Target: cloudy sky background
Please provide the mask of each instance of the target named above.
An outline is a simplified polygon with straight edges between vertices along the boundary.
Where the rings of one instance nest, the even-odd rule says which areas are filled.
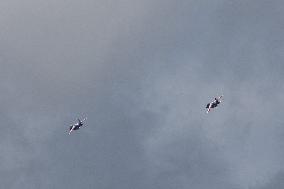
[[[0,88],[1,113],[0,154],[0,187],[10,189],[90,188],[107,189],[273,189],[284,188],[284,130],[283,111],[284,29],[284,3],[280,0],[249,0],[245,1],[231,0],[182,0],[178,1],[164,0],[84,0],[78,1],[48,0],[9,0],[0,2]],[[209,114],[205,115],[205,106],[214,96],[224,94],[224,103]],[[87,126],[69,136],[67,130],[69,125],[84,115],[88,117]]]

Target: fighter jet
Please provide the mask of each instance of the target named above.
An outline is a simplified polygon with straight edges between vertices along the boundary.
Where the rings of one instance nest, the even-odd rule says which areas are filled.
[[[78,130],[79,129],[83,126],[83,122],[88,118],[84,118],[83,120],[77,119],[79,121],[77,123],[70,125],[69,130],[69,136],[73,130]]]
[[[222,95],[219,97],[217,97],[211,102],[206,105],[206,109],[207,109],[206,113],[210,113],[208,112],[213,108],[217,107],[221,102],[221,98],[224,96]]]

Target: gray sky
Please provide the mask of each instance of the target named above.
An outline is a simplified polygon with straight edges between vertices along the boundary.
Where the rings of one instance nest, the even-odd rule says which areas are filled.
[[[0,72],[1,102],[0,165],[1,188],[14,189],[86,188],[111,189],[272,189],[284,188],[284,134],[283,115],[284,43],[284,2],[279,0],[249,0],[245,1],[231,0],[182,0],[178,1],[166,0],[84,0],[78,1],[48,0],[9,0],[0,2]],[[205,115],[205,106],[215,95],[225,94],[224,103],[209,114]],[[67,132],[68,126],[79,117],[88,116],[87,126],[69,136]]]

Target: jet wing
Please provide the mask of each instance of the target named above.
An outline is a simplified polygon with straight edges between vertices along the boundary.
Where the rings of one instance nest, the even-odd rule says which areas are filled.
[[[207,109],[206,113],[209,113],[210,109],[211,111],[212,103],[208,103],[206,107]]]
[[[74,129],[75,127],[75,125],[72,125],[71,127],[70,125],[69,132],[69,136]]]
[[[209,102],[206,106],[206,108],[209,108],[210,104]]]

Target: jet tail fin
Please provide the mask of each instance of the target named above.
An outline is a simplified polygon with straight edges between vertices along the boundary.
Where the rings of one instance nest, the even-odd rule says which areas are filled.
[[[87,120],[87,117],[86,117],[81,121],[83,122]]]

